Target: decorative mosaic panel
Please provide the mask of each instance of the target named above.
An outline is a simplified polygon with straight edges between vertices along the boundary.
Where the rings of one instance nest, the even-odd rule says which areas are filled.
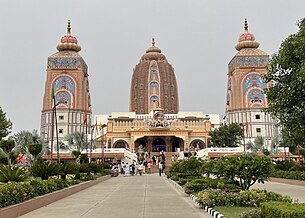
[[[48,58],[48,68],[55,69],[78,69],[76,68],[80,67],[82,61],[81,58],[72,58],[68,57],[70,58]]]
[[[260,106],[264,107],[265,103],[265,97],[262,91],[263,90],[256,89],[251,90],[248,94],[247,99],[248,106],[253,107],[262,107]]]
[[[75,93],[75,85],[73,81],[70,77],[66,76],[61,76],[59,77],[55,80],[55,81],[53,85],[54,92],[56,92],[60,90],[67,90],[72,93],[73,97]]]
[[[245,94],[249,89],[256,88],[264,89],[266,88],[266,84],[262,78],[261,78],[259,74],[253,73],[249,73],[245,79],[244,78],[243,85],[243,90]]]
[[[61,92],[57,92],[55,95],[55,100],[56,104],[62,105],[66,105],[64,106],[71,108],[72,104],[71,99],[71,97],[69,93],[65,91],[59,91]]]
[[[259,67],[263,67],[267,66],[269,58],[267,57],[269,56],[236,56],[230,61],[229,66],[229,72],[231,72],[237,67],[254,67],[252,68]]]

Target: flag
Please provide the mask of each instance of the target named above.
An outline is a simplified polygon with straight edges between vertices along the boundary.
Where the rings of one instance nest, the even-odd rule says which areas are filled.
[[[87,122],[87,111],[85,111],[84,114],[84,124],[88,123]]]
[[[248,120],[246,123],[246,134],[248,138],[248,127],[249,129]]]

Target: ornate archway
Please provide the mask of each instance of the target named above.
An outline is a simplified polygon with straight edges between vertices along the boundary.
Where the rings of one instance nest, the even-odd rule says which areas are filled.
[[[167,151],[166,150],[166,143],[164,139],[157,137],[159,138],[155,138],[152,144],[152,148],[153,152]]]
[[[192,141],[190,145],[190,149],[197,150],[203,149],[207,147],[206,146],[205,142],[204,142],[200,139],[196,139]]]
[[[124,148],[129,150],[129,145],[126,141],[121,139],[121,140],[116,141],[113,145],[113,148]]]

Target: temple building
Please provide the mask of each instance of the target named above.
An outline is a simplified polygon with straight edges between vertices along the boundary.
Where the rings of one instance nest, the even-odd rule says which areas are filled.
[[[130,91],[130,112],[114,112],[109,115],[95,115],[94,121],[98,127],[103,127],[99,133],[98,143],[97,147],[114,148],[124,148],[132,152],[137,152],[142,149],[151,152],[156,152],[165,151],[169,154],[179,151],[189,152],[202,149],[208,147],[209,143],[209,132],[212,128],[219,126],[219,115],[211,114],[204,114],[201,112],[183,112],[179,111],[179,103],[177,83],[173,68],[169,63],[159,48],[155,46],[155,42],[153,38],[152,45],[141,58],[140,63],[136,65],[132,77]]]
[[[266,84],[262,78],[262,75],[266,73],[266,67],[269,62],[269,55],[265,52],[257,48],[261,45],[255,40],[255,36],[248,31],[248,25],[247,20],[245,20],[244,33],[239,37],[238,42],[235,47],[238,52],[229,63],[228,68],[228,74],[227,91],[225,113],[225,122],[229,124],[234,123],[238,123],[243,127],[245,140],[244,143],[248,143],[249,141],[254,142],[255,138],[259,136],[263,137],[265,141],[265,146],[270,146],[272,138],[278,133],[275,120],[267,113],[263,110],[268,107],[266,95],[265,95],[263,90],[271,84]]]
[[[61,38],[60,42],[57,46],[58,52],[48,57],[47,66],[47,75],[45,85],[45,90],[43,100],[43,105],[41,117],[41,136],[44,141],[50,141],[58,137],[59,141],[62,141],[66,135],[74,132],[85,132],[87,124],[91,124],[91,109],[88,74],[88,68],[85,62],[78,52],[82,49],[78,42],[77,38],[71,35],[71,28],[70,21],[68,21],[67,34]]]
[[[152,42],[152,46],[146,50],[146,53],[141,57],[140,62],[135,66],[131,82],[130,93],[130,112],[134,112],[137,114],[148,114],[153,109],[158,108],[162,108],[165,114],[174,114],[178,113],[179,109],[178,88],[176,79],[172,65],[167,61],[166,57],[162,54],[160,49],[155,46],[155,41],[153,37]]]

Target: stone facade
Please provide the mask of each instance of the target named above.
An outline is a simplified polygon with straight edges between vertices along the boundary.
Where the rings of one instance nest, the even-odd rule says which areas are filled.
[[[179,112],[176,114],[164,114],[163,109],[157,109],[148,114],[137,114],[134,112],[116,112],[111,114],[110,116],[96,115],[95,119],[99,126],[101,131],[99,131],[100,137],[98,137],[98,147],[104,146],[106,148],[125,148],[133,152],[137,152],[140,146],[147,151],[152,152],[158,152],[162,150],[168,152],[174,152],[178,150],[183,151],[191,151],[195,149],[204,148],[208,147],[209,143],[209,138],[208,134],[211,129],[211,124],[209,116],[199,112],[187,112],[187,116],[185,112]],[[105,117],[108,117],[107,121],[105,123]],[[100,127],[105,126],[104,130]],[[218,121],[215,125],[219,125]]]

